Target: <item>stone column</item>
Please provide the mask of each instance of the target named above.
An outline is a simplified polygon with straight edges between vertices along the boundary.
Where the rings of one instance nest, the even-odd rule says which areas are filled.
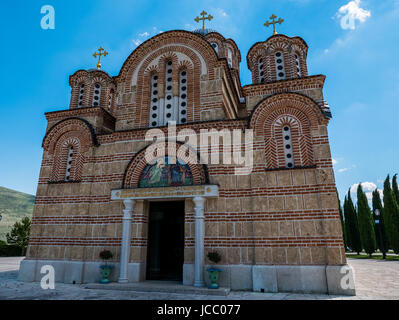
[[[118,282],[121,283],[128,283],[128,278],[127,274],[130,251],[131,227],[132,217],[132,213],[134,208],[135,200],[125,200],[123,201],[125,209],[123,211],[124,214],[122,220],[122,241],[121,245],[120,266],[120,276]]]
[[[194,278],[194,287],[202,287],[206,285],[203,278],[204,256],[204,209],[205,197],[194,197],[193,199],[195,206],[194,208],[195,212],[195,255]]]

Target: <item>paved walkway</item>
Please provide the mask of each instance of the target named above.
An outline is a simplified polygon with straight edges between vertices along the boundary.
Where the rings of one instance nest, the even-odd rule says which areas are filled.
[[[191,294],[176,294],[155,292],[131,292],[111,290],[84,289],[82,285],[56,284],[55,290],[42,290],[39,283],[22,283],[17,281],[17,276],[20,262],[23,258],[0,258],[0,300],[5,299],[30,299],[40,300],[44,299],[89,300],[105,299],[110,300],[130,299],[133,300],[202,300],[204,299],[211,300],[215,299],[220,300],[327,300],[389,299],[399,299],[399,262],[395,261],[364,260],[356,259],[348,259],[349,264],[353,267],[355,276],[355,281],[357,293],[356,297],[320,295],[276,293],[232,292],[226,297],[216,296],[207,296]]]

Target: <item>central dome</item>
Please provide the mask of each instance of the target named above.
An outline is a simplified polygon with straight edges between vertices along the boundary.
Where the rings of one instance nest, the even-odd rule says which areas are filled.
[[[209,28],[204,29],[200,28],[202,29],[197,29],[191,32],[204,36],[208,34],[214,32],[218,32],[212,29],[207,29]]]

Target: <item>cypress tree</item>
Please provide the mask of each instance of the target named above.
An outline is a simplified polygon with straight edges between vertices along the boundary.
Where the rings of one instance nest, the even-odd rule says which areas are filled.
[[[356,211],[353,204],[349,190],[344,206],[344,213],[346,225],[347,235],[347,243],[349,248],[354,252],[358,254],[362,251],[362,247],[358,225],[358,221]]]
[[[338,193],[337,193],[339,208],[340,217],[342,229],[343,238],[345,251],[346,251],[347,247],[346,230],[344,218],[342,209],[341,204]]]
[[[384,225],[384,216],[385,214],[383,208],[379,191],[376,189],[372,194],[372,203],[374,220],[379,220],[379,225],[378,227],[376,223],[375,225],[375,232],[376,236],[377,246],[380,250],[385,249],[385,251],[388,251],[389,247]],[[381,211],[379,217],[376,217],[375,213],[377,209]],[[380,232],[381,230],[382,242],[381,241],[380,236]],[[381,245],[383,245],[383,248],[381,248]],[[377,229],[380,228],[380,230]]]
[[[387,235],[389,244],[391,249],[393,249],[395,253],[399,254],[399,207],[396,202],[394,194],[391,188],[389,174],[384,183],[384,197],[383,195],[384,207],[385,231]]]
[[[358,219],[359,229],[361,240],[362,245],[365,251],[371,256],[375,251],[376,249],[376,241],[375,234],[373,217],[369,206],[367,198],[360,183],[357,190],[357,195],[358,203],[357,201]]]
[[[397,204],[399,204],[399,190],[397,180],[397,175],[396,173],[393,177],[392,182],[392,190]]]

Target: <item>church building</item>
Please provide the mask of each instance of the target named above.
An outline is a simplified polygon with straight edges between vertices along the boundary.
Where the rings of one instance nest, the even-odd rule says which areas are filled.
[[[255,42],[246,55],[246,64],[252,74],[252,84],[242,86],[240,79],[241,52],[234,41],[213,30],[204,28],[193,31],[173,30],[158,34],[138,46],[126,59],[117,75],[111,75],[101,69],[100,59],[108,53],[101,47],[95,55],[99,61],[96,69],[79,70],[69,77],[71,92],[69,108],[46,113],[47,129],[42,143],[43,155],[27,254],[21,265],[19,277],[20,281],[40,281],[42,265],[54,266],[56,283],[94,283],[100,281],[100,251],[107,250],[113,252],[111,280],[122,283],[142,282],[154,280],[179,281],[184,285],[200,287],[210,285],[206,270],[212,264],[207,257],[208,252],[218,252],[222,259],[216,266],[221,269],[219,285],[234,290],[346,294],[354,294],[354,288],[346,284],[353,282],[351,270],[346,261],[336,188],[327,128],[332,115],[323,95],[325,75],[309,75],[307,64],[308,44],[301,38],[274,33],[268,40]],[[223,161],[231,146],[223,134],[236,132],[243,143],[234,148],[251,155],[250,168],[246,173],[237,170],[237,161]],[[210,139],[205,145],[201,132],[219,132],[222,143],[215,148]],[[267,26],[283,22],[272,17]],[[186,131],[188,139],[178,140]],[[209,153],[209,159],[204,160],[204,151]],[[193,161],[187,162],[187,151]],[[148,155],[154,155],[154,161],[149,161]],[[201,20],[207,19],[204,11]]]

